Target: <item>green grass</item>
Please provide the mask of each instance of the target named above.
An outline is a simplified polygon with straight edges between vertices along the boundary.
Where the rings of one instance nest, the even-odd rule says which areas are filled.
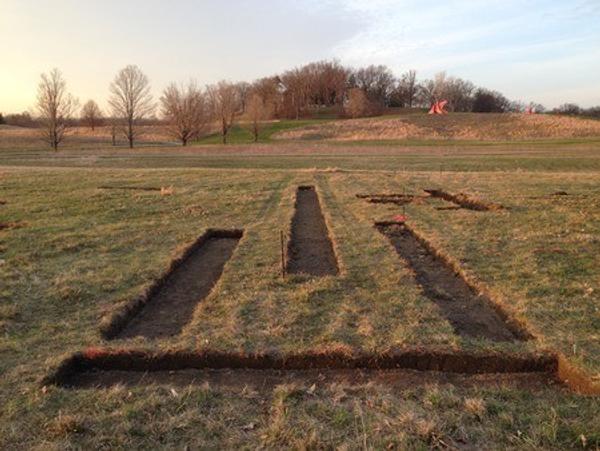
[[[0,448],[132,448],[189,447],[196,448],[373,447],[424,448],[447,445],[480,448],[567,448],[600,446],[600,401],[550,387],[532,393],[512,387],[462,387],[443,383],[398,391],[382,385],[319,384],[315,389],[301,384],[275,387],[259,392],[207,386],[171,387],[158,385],[91,390],[41,389],[39,381],[67,355],[88,346],[103,345],[98,330],[99,319],[139,293],[164,271],[172,257],[209,227],[245,228],[245,234],[214,292],[201,304],[180,336],[151,344],[141,339],[107,344],[161,349],[206,347],[234,351],[342,349],[376,351],[408,346],[441,346],[459,349],[498,349],[519,352],[549,348],[559,350],[591,374],[600,373],[600,272],[600,192],[596,150],[531,150],[522,158],[512,149],[445,155],[444,160],[453,170],[438,171],[439,159],[431,150],[392,155],[365,154],[291,155],[297,148],[288,148],[284,154],[216,156],[193,152],[179,156],[176,149],[117,152],[69,150],[58,155],[9,150],[1,155],[0,222],[18,222],[22,227],[0,230]],[[505,212],[439,211],[440,200],[406,206],[411,224],[531,323],[540,340],[514,344],[493,344],[457,336],[435,306],[422,295],[409,270],[371,223],[401,212],[397,206],[369,204],[355,197],[358,192],[416,192],[429,186],[467,192],[511,208]],[[316,185],[340,263],[341,276],[314,279],[298,276],[280,279],[278,230],[289,231],[296,185]],[[170,197],[153,191],[101,190],[100,185],[174,186]],[[80,166],[87,160],[90,167],[13,167],[17,164],[32,164],[41,157],[40,165]],[[503,161],[507,172],[477,172],[478,168],[491,168]],[[533,199],[562,189],[573,196]],[[568,161],[584,158],[576,174]],[[188,167],[205,165],[212,157],[216,168]],[[345,170],[304,170],[330,166]],[[536,159],[536,164],[523,165],[524,158]],[[552,172],[542,172],[550,159]]]
[[[325,123],[333,119],[322,119],[282,120],[263,123],[260,127],[258,142],[263,143],[272,142],[272,138],[275,133],[296,128],[318,124]],[[233,126],[228,133],[227,140],[228,144],[246,144],[254,142],[254,137],[249,123],[241,124],[238,123]],[[194,144],[222,144],[222,135],[219,133],[214,133],[210,135],[195,141]]]

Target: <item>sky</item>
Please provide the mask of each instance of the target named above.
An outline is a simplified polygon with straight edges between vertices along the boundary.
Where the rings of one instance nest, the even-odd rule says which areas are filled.
[[[586,107],[600,104],[600,0],[213,0],[0,0],[0,112],[12,114],[34,107],[39,76],[57,66],[67,80],[69,91],[83,103],[91,98],[105,108],[109,85],[119,69],[129,64],[137,64],[149,77],[156,99],[168,83],[195,80],[202,85],[225,79],[232,81],[249,81],[317,60],[335,59],[351,67],[384,63],[398,75],[415,68],[419,79],[430,78],[441,71],[501,92],[512,100],[540,103],[551,108],[566,102],[574,102]]]

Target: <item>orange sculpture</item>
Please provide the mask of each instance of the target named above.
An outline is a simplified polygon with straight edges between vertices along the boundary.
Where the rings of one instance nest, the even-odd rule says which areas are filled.
[[[436,102],[431,106],[431,108],[428,114],[446,114],[448,113],[445,109],[446,104],[447,106],[448,101],[446,100],[441,100]]]

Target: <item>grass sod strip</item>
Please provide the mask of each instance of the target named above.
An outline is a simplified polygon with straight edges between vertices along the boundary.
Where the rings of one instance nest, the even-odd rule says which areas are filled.
[[[288,243],[288,259],[286,267],[289,274],[304,273],[315,276],[336,275],[339,270],[336,258],[321,209],[318,196],[313,186],[299,186],[296,196],[295,211],[291,226],[291,238]]]
[[[220,277],[226,263],[231,257],[243,234],[242,230],[216,230],[210,229],[185,251],[182,257],[173,261],[168,271],[150,287],[146,293],[125,306],[123,310],[115,314],[101,329],[105,339],[138,337],[159,338],[177,335],[189,321],[197,304],[208,295]]]

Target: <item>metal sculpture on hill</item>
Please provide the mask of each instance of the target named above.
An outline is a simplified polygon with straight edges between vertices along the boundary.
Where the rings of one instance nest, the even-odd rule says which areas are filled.
[[[448,101],[446,100],[439,100],[441,101],[436,101],[431,107],[428,114],[435,114],[439,115],[448,114],[448,113],[445,109],[446,104],[447,105]]]

